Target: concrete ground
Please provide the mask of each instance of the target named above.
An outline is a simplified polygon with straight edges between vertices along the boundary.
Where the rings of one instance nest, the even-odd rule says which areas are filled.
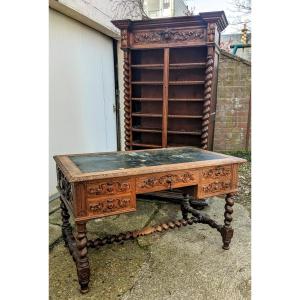
[[[186,299],[221,300],[250,299],[251,284],[250,273],[250,221],[248,209],[237,202],[234,206],[233,223],[234,233],[230,250],[226,251],[222,249],[221,235],[215,230],[204,224],[196,224],[140,238],[134,241],[128,241],[123,244],[106,245],[98,250],[89,249],[89,255],[91,270],[90,293],[83,295],[79,293],[75,265],[68,251],[63,245],[61,235],[59,201],[54,199],[50,205],[49,243],[50,247],[49,269],[50,277],[49,287],[50,299],[72,299],[165,300],[170,299],[179,300]],[[176,218],[182,218],[178,205],[173,204],[149,201],[138,201],[138,212],[115,216],[88,222],[88,236],[92,238],[141,228],[145,226],[167,221]],[[209,205],[204,211],[219,222],[223,222],[224,204],[224,199],[215,197],[209,200]]]

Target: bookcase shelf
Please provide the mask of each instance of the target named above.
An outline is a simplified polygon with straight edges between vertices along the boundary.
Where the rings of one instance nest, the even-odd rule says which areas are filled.
[[[144,144],[137,141],[133,141],[132,144],[132,146],[144,148],[161,148],[163,147],[159,145],[149,144]]]
[[[205,83],[204,81],[169,81],[169,85],[199,85],[199,84],[201,85]]]
[[[164,82],[154,81],[135,81],[130,83],[132,83],[132,85],[162,85],[163,83]]]
[[[201,135],[201,131],[178,131],[168,130],[168,134],[173,134],[188,135]]]
[[[172,102],[200,102],[205,100],[202,98],[195,99],[189,98],[169,98],[169,100],[167,101]]]
[[[132,98],[132,101],[162,101],[162,98]]]
[[[162,116],[162,114],[158,114],[146,113],[134,112],[136,113],[132,113],[132,116],[141,117],[146,117],[161,118]]]
[[[174,69],[190,69],[197,68],[195,69],[201,68],[205,68],[206,64],[205,62],[202,63],[200,62],[196,63],[174,63],[169,65],[169,69],[173,70]]]
[[[188,118],[192,119],[194,118],[196,119],[200,119],[203,117],[200,115],[168,115],[168,118],[183,118],[190,119]]]
[[[146,132],[153,133],[160,133],[163,131],[160,129],[156,129],[142,128],[138,128],[134,127],[133,126],[132,131],[137,132],[143,132],[148,133]]]
[[[131,65],[131,68],[142,69],[148,69],[152,70],[163,69],[163,64],[140,64],[136,65]]]

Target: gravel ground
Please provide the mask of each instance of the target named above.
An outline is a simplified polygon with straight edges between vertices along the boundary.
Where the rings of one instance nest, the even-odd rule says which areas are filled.
[[[239,171],[239,194],[237,197],[236,202],[239,203],[245,207],[249,212],[249,213],[251,217],[251,162],[248,162],[240,166]]]

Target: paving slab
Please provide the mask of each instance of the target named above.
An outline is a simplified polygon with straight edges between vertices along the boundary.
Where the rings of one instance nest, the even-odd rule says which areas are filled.
[[[57,225],[49,224],[49,244],[50,246],[61,237],[62,233],[61,231],[61,227]]]
[[[158,209],[157,203],[146,201],[140,200],[142,201],[137,201],[137,211],[129,213],[98,219],[88,222],[87,227],[88,233],[96,234],[100,237],[102,237],[109,234],[110,235],[121,233],[121,232],[132,231],[143,228],[147,223],[150,217],[155,214]]]
[[[235,231],[230,250],[226,251],[221,248],[222,244],[220,235],[218,232],[203,224],[197,224],[166,232],[161,239],[156,239],[151,243],[152,237],[148,239],[148,249],[151,255],[149,261],[145,263],[143,271],[133,288],[123,295],[122,300],[126,300],[145,299],[149,300],[160,299],[217,299],[250,299],[250,287],[251,283],[250,274],[250,221],[247,210],[242,205],[235,205],[235,220],[233,224]],[[204,211],[211,215],[216,215],[215,217],[219,222],[223,222],[223,216],[224,200],[219,198],[215,198],[209,201],[209,207]]]
[[[51,213],[59,209],[60,205],[60,199],[58,198],[59,199],[55,199],[51,201],[50,200],[49,207],[49,213]]]
[[[224,300],[245,299],[250,299],[251,280],[250,275],[250,220],[248,210],[241,205],[235,203],[233,227],[235,231],[230,250],[226,251],[222,249],[222,243],[220,234],[206,225],[198,224],[168,231],[163,234],[155,234],[150,236],[142,237],[135,241],[129,241],[122,244],[106,245],[99,250],[89,249],[89,255],[91,266],[91,273],[90,292],[84,296],[79,293],[75,265],[66,248],[60,242],[50,253],[50,262],[49,266],[50,278],[50,299],[114,299],[125,300],[196,299],[220,299]],[[98,229],[103,233],[115,234],[121,231],[131,230],[143,227],[145,224],[181,216],[177,205],[169,204],[164,205],[146,202],[138,203],[141,215],[136,217],[132,214],[125,214],[118,217],[105,218],[103,222],[89,222],[94,235]],[[219,221],[223,223],[224,199],[218,198],[209,199],[209,206],[203,210]]]

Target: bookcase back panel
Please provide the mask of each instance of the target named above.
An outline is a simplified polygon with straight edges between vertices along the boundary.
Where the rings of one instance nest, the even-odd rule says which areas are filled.
[[[161,146],[162,139],[161,138],[161,134],[157,133],[133,132],[133,142],[136,143],[144,144],[155,145]]]
[[[203,98],[203,86],[199,85],[181,85],[183,86],[177,85],[178,86],[173,85],[175,86],[169,86],[169,98],[174,99],[196,99]]]
[[[207,47],[190,47],[188,48],[178,48],[170,49],[170,64],[187,63],[204,63],[206,62],[207,52]]]
[[[162,128],[162,119],[160,118],[139,118],[140,120],[138,124],[138,125],[140,128],[151,129],[156,129],[161,130]]]
[[[169,74],[169,80],[172,81],[204,81],[205,77],[205,69],[201,68],[195,68],[193,69],[170,69]]]
[[[131,63],[132,65],[147,64],[163,64],[163,59],[164,55],[163,53],[163,49],[151,49],[149,50],[132,50],[131,57]]]
[[[141,81],[145,82],[149,81],[162,82],[163,80],[163,74],[162,69],[153,69],[155,70],[147,69],[133,69],[132,72],[132,81]]]
[[[187,145],[200,147],[200,141],[199,136],[186,135],[174,134],[169,134],[168,132],[168,145],[171,146],[182,146]]]
[[[162,114],[162,103],[160,102],[140,102],[134,101],[133,105],[132,106],[132,112],[146,113],[153,114]]]
[[[201,131],[201,119],[189,119],[188,121],[185,119],[181,119],[169,118],[168,121],[168,130],[175,131]]]
[[[162,94],[163,90],[162,86],[152,85],[142,85],[144,86],[138,85],[133,85],[132,90],[132,97],[135,98],[161,98],[162,100]]]
[[[168,109],[169,116],[170,115],[196,115],[200,116],[202,113],[202,102],[190,102],[183,101],[179,102],[169,102]]]

